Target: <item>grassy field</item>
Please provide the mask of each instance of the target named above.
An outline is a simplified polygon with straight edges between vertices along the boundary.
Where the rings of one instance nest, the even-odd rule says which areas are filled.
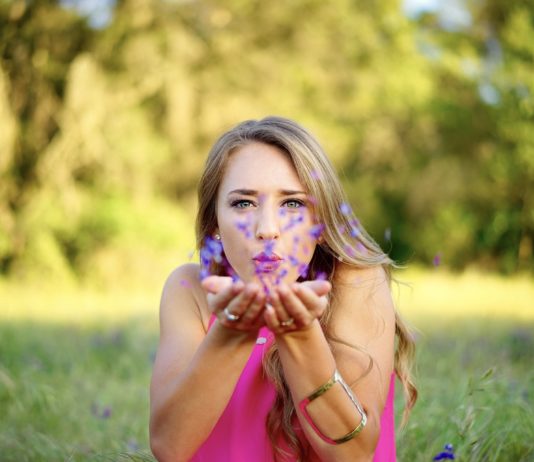
[[[102,461],[151,460],[147,434],[149,377],[157,340],[157,310],[159,289],[108,293],[89,291],[29,289],[0,284],[0,461],[5,462],[44,461]],[[453,444],[457,461],[534,461],[534,281],[526,277],[509,279],[470,273],[455,277],[440,269],[434,272],[410,271],[399,276],[406,284],[394,289],[401,311],[415,328],[418,347],[418,381],[420,399],[406,428],[398,432],[399,461],[429,461],[448,443]],[[400,416],[401,404],[399,396],[397,411]]]

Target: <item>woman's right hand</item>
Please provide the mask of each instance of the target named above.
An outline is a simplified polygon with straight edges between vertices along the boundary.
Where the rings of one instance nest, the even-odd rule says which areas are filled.
[[[211,312],[217,317],[219,322],[226,328],[239,331],[257,331],[265,323],[263,315],[266,299],[265,293],[259,285],[255,283],[250,283],[246,284],[241,281],[233,282],[230,277],[214,276],[208,276],[202,281],[201,285],[207,293],[208,306]]]

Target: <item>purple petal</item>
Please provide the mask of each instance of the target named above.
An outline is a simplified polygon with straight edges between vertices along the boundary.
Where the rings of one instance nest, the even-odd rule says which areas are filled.
[[[350,215],[351,213],[351,209],[350,205],[346,203],[342,203],[340,206],[340,210],[343,215]]]
[[[292,255],[289,256],[290,264],[293,266],[298,266],[300,262],[299,261],[297,258]]]
[[[304,263],[300,265],[298,269],[299,276],[304,277],[308,276],[307,275],[308,269],[308,265]]]
[[[344,248],[345,251],[349,256],[354,257],[356,256],[356,251],[349,245],[345,245]]]
[[[310,236],[311,236],[315,239],[319,239],[321,236],[325,228],[325,225],[323,224],[316,224],[318,225],[314,225],[309,232]]]
[[[328,278],[326,273],[324,272],[319,272],[316,277],[316,280],[327,280]]]

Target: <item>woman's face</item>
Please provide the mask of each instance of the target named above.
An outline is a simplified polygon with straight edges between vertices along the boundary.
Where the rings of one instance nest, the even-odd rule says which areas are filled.
[[[217,198],[217,210],[218,229],[226,257],[232,268],[242,280],[259,282],[267,288],[282,281],[287,283],[295,281],[305,270],[311,259],[317,242],[315,235],[312,204],[308,193],[300,181],[288,156],[278,148],[264,143],[254,142],[240,148],[229,156]]]

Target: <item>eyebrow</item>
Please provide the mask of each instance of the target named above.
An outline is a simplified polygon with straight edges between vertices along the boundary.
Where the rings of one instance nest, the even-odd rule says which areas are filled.
[[[258,191],[250,189],[236,189],[229,192],[228,195],[235,194],[251,196],[257,196],[261,194]],[[282,189],[278,191],[281,195],[286,196],[296,195],[300,194],[304,195],[308,194],[304,191],[294,190]]]

